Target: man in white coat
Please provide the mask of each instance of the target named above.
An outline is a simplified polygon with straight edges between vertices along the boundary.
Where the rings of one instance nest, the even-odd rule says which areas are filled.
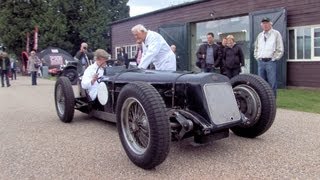
[[[142,42],[143,48],[143,54],[139,65],[138,68],[147,69],[147,68],[152,62],[154,65],[156,70],[171,71],[176,71],[176,59],[175,55],[168,44],[167,43],[161,35],[156,32],[149,30],[146,29],[143,25],[139,24],[135,26],[131,29],[131,30],[137,42]]]

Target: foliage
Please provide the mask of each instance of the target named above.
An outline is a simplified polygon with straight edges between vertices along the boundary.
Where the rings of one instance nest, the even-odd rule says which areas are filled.
[[[308,112],[319,113],[320,113],[320,90],[312,90],[292,89],[279,89],[278,92],[277,103],[277,107],[282,108],[295,110]]]
[[[79,48],[81,42],[87,42],[92,50],[99,48],[108,48],[110,44],[109,29],[108,24],[114,21],[129,17],[129,7],[126,5],[129,0],[70,0],[66,1],[62,0],[2,0],[0,3],[0,31],[1,37],[0,41],[5,45],[8,51],[15,54],[19,57],[22,51],[26,50],[26,33],[30,32],[30,39],[31,43],[30,48],[32,48],[34,27],[39,26],[38,49],[40,50],[50,46],[55,46],[64,49],[74,55]]]

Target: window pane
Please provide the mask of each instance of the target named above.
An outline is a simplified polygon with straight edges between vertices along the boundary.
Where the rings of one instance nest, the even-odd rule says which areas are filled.
[[[315,28],[314,31],[314,37],[320,37],[320,28]]]
[[[311,28],[308,28],[304,29],[304,58],[307,59],[311,59]]]
[[[320,48],[314,48],[314,52],[315,56],[320,57]]]
[[[314,46],[316,47],[320,47],[320,38],[315,38],[314,41]]]
[[[289,59],[295,59],[295,39],[294,30],[289,30]]]
[[[303,55],[304,45],[303,47],[304,41],[304,33],[303,29],[299,28],[301,29],[297,29],[297,59],[303,59]]]

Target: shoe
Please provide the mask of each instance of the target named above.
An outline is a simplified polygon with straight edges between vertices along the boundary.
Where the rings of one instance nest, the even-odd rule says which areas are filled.
[[[8,87],[12,86],[10,85],[10,84],[6,86]]]

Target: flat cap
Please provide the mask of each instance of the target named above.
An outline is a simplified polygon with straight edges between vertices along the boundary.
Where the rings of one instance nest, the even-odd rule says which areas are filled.
[[[265,17],[263,18],[262,18],[261,22],[270,22],[271,20],[269,19],[271,18]]]
[[[99,57],[108,59],[110,56],[105,50],[101,49],[97,49],[94,54],[96,58],[100,58]]]

